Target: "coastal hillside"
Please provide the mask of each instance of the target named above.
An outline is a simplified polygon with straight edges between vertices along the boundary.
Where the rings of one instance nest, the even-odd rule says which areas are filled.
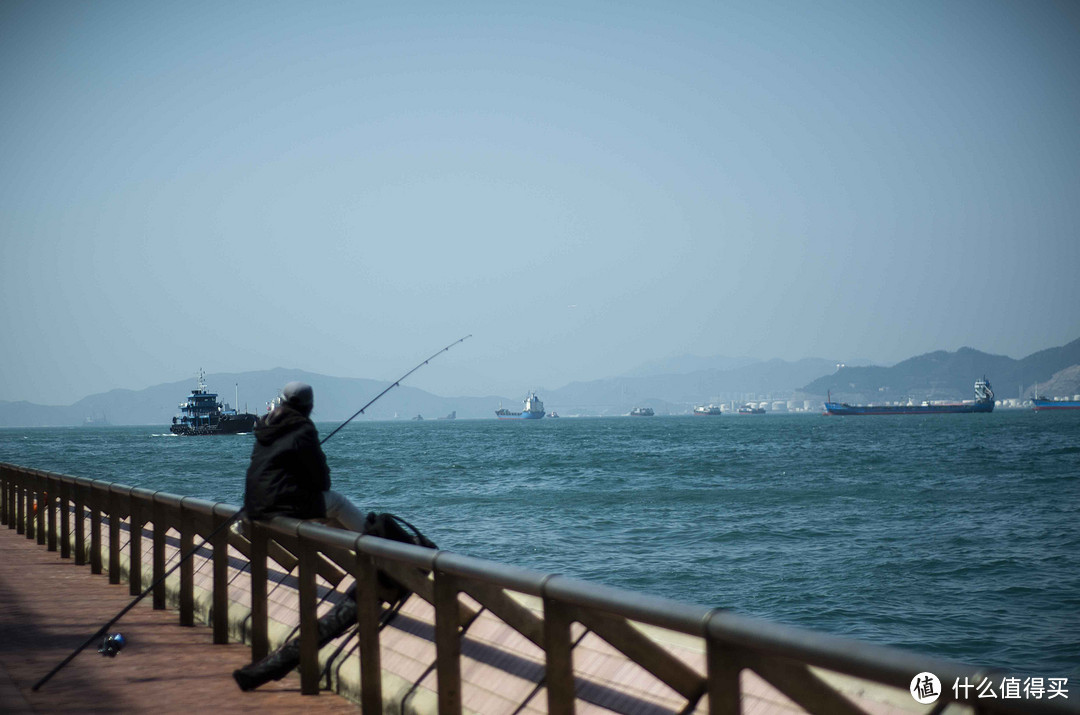
[[[1039,382],[1037,386],[1037,392],[1038,396],[1060,397],[1080,395],[1080,365],[1074,365],[1057,372],[1047,381]],[[1029,397],[1036,395],[1035,385],[1025,395]]]
[[[0,402],[0,427],[50,427],[83,425],[89,420],[96,424],[127,425],[160,425],[164,431],[179,411],[178,407],[195,387],[195,379],[158,385],[137,391],[120,389],[89,396],[70,406],[45,406],[24,402]],[[268,402],[276,397],[282,386],[293,379],[308,382],[315,389],[316,403],[312,418],[318,422],[334,422],[346,419],[386,388],[390,382],[370,379],[332,377],[295,369],[276,368],[262,371],[206,374],[205,380],[208,390],[218,393],[220,402],[233,404],[239,392],[239,410],[263,414]],[[426,419],[435,419],[456,412],[459,418],[491,416],[502,398],[497,396],[481,397],[442,397],[402,384],[384,397],[357,419],[405,419],[421,415]]]
[[[911,358],[890,367],[843,367],[804,386],[801,391],[809,399],[819,399],[831,392],[834,399],[851,402],[898,401],[910,398],[914,399],[955,400],[972,398],[974,381],[984,376],[990,380],[998,398],[1029,398],[1036,383],[1049,381],[1059,372],[1080,364],[1080,338],[1064,346],[1040,351],[1021,359],[989,354],[970,348],[962,348],[954,352],[938,351]]]

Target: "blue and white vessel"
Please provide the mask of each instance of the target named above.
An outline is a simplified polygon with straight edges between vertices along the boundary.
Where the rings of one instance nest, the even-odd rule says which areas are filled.
[[[542,401],[534,392],[530,392],[524,401],[524,410],[520,412],[512,412],[504,408],[498,409],[495,413],[499,420],[508,419],[542,419],[545,415],[544,406]]]

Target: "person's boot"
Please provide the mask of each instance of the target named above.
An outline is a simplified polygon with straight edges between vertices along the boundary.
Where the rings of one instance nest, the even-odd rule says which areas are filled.
[[[288,642],[262,659],[234,671],[233,676],[239,687],[244,691],[250,691],[271,680],[280,680],[299,665],[300,657],[299,639],[293,639]]]

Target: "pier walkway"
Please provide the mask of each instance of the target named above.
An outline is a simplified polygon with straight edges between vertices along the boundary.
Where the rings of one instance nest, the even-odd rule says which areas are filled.
[[[285,518],[227,528],[239,514],[236,506],[0,464],[0,636],[0,712],[347,712],[467,715],[619,714],[624,715],[794,715],[801,713],[888,715],[906,713],[1080,713],[1075,701],[954,701],[946,688],[934,706],[919,705],[907,690],[916,674],[934,673],[943,683],[981,681],[984,669],[779,625],[720,609],[711,609]],[[231,671],[298,634],[300,671],[249,693],[237,689]],[[36,693],[31,687],[153,582],[152,593],[110,630],[124,634],[129,644],[114,658],[101,657],[92,644]],[[345,599],[356,584],[356,625],[334,639],[320,643],[317,619]],[[385,575],[412,593],[396,613],[381,613]]]
[[[250,662],[250,648],[238,643],[214,645],[210,627],[180,627],[174,611],[154,610],[148,597],[138,604],[111,629],[124,635],[128,645],[113,659],[97,654],[97,644],[88,647],[35,693],[31,687],[133,600],[125,584],[110,584],[106,575],[91,575],[90,570],[6,528],[0,532],[0,712],[7,713],[196,713],[200,712],[319,713],[356,713],[359,708],[344,698],[326,692],[318,697],[302,696],[297,673],[248,693],[240,691],[231,677],[232,670]]]

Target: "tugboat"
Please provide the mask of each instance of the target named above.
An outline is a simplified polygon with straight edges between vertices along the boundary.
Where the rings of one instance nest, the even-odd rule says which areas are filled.
[[[228,405],[219,402],[217,393],[208,393],[202,369],[200,369],[196,388],[190,394],[187,401],[179,404],[181,414],[173,417],[173,423],[169,430],[175,434],[185,436],[249,433],[253,430],[256,420],[256,415],[248,413],[239,413]]]
[[[506,419],[542,419],[545,415],[544,407],[543,403],[533,391],[524,399],[525,408],[523,412],[512,412],[504,408],[501,408],[495,413],[499,420]]]

